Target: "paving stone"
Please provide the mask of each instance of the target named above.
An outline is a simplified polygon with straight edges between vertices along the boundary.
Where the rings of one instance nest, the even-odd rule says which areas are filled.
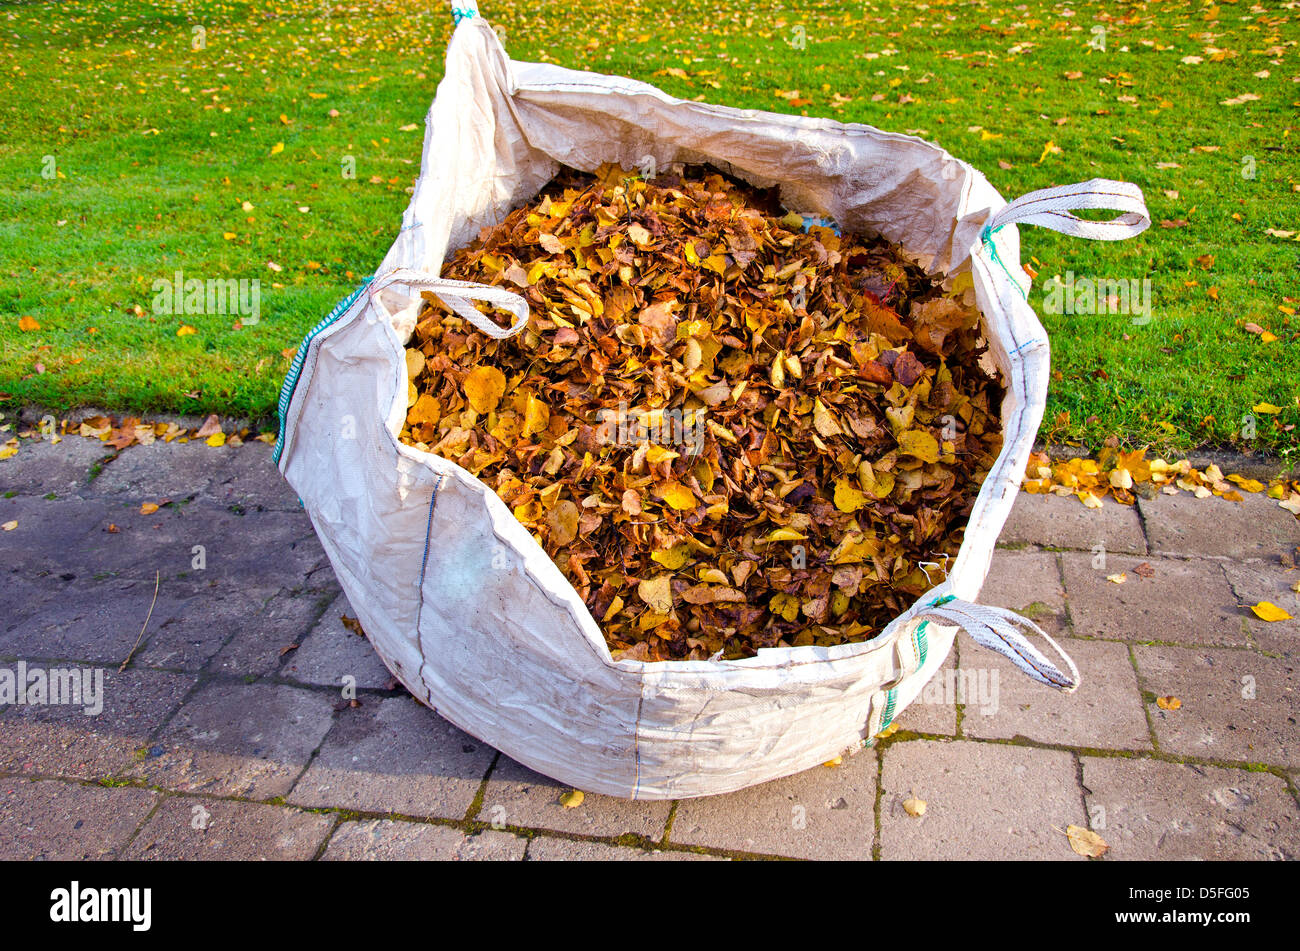
[[[151,810],[159,795],[152,791],[133,788],[102,788],[54,780],[35,780],[7,777],[0,779],[0,827],[5,831],[0,837],[0,860],[55,860],[68,861],[114,858]]]
[[[887,860],[939,859],[944,860],[1077,860],[1063,831],[1068,824],[1086,825],[1073,755],[1064,752],[983,742],[915,740],[892,744],[883,751],[881,857]],[[927,802],[926,812],[920,817],[907,816],[902,802],[914,796]]]
[[[728,861],[727,857],[702,854],[688,851],[646,850],[635,847],[627,847],[583,840],[571,840],[548,836],[537,836],[530,841],[527,857],[530,861]]]
[[[321,615],[321,610],[335,598],[338,589],[330,572],[328,588],[303,591],[280,590],[259,613],[235,625],[233,637],[222,647],[207,668],[212,671],[247,676],[258,676],[281,672],[292,664],[297,651],[282,653],[286,647],[302,643],[304,637]]]
[[[204,685],[184,704],[156,742],[161,751],[137,764],[129,773],[168,789],[259,799],[286,795],[329,729],[333,712],[329,698],[318,693],[285,685],[216,681]]]
[[[1300,704],[1300,672],[1294,659],[1274,659],[1254,652],[1203,648],[1197,649],[1160,646],[1138,646],[1134,648],[1142,686],[1156,696],[1175,696],[1182,702],[1179,710],[1162,710],[1153,702],[1148,705],[1159,745],[1165,752],[1208,759],[1262,763],[1293,767],[1300,766],[1300,730],[1297,723],[1297,708]]]
[[[30,576],[18,569],[0,570],[0,603],[4,609],[0,613],[0,657],[7,656],[3,643],[3,635],[15,629],[40,612],[42,606],[51,596],[53,592],[64,590],[67,583],[78,578],[75,574],[67,573],[66,578],[49,574]]]
[[[1078,636],[1167,641],[1224,646],[1247,646],[1249,642],[1245,619],[1224,574],[1222,563],[1211,559],[1137,558],[1107,554],[1104,568],[1093,568],[1093,555],[1066,553],[1062,558],[1074,632]],[[1155,572],[1150,578],[1143,577],[1134,569],[1145,563]],[[1124,583],[1108,582],[1107,576],[1124,574]]]
[[[341,686],[346,675],[354,678],[353,686],[365,688],[383,688],[392,677],[367,639],[346,628],[341,619],[343,614],[356,619],[356,612],[351,608],[345,595],[340,594],[330,605],[305,639],[301,648],[293,653],[282,668],[282,676],[302,682],[330,686]]]
[[[13,705],[0,721],[0,771],[96,779],[122,774],[154,749],[151,738],[194,685],[194,677],[181,674],[133,670],[118,673],[116,666],[107,669],[84,667],[71,669],[102,677],[102,711],[88,716],[83,705]],[[16,664],[0,665],[16,673]]]
[[[871,858],[874,835],[877,765],[877,750],[868,748],[846,757],[839,767],[817,766],[804,772],[737,792],[679,801],[670,836],[673,843],[811,859],[862,860]]]
[[[1175,496],[1160,494],[1155,499],[1138,501],[1145,524],[1152,551],[1204,556],[1220,556],[1238,559],[1274,555],[1300,544],[1300,521],[1262,494],[1244,494],[1243,502],[1235,503],[1218,498],[1196,499],[1186,492]]]
[[[273,608],[272,601],[280,592],[271,587],[234,585],[215,583],[191,586],[192,596],[169,618],[158,624],[151,620],[145,643],[134,657],[132,665],[190,670],[201,670],[229,639],[242,633],[259,640],[265,653],[273,653],[278,661],[279,649],[298,641],[314,619],[314,603],[312,597],[284,598]]]
[[[128,860],[309,860],[315,856],[334,823],[334,817],[284,807],[225,800],[172,796],[163,802],[131,843],[123,857]]]
[[[40,496],[52,492],[61,497],[85,493],[89,489],[91,468],[98,461],[111,454],[112,450],[98,441],[75,436],[61,438],[57,444],[43,439],[22,439],[18,454],[0,462],[0,496],[11,491],[26,495]]]
[[[487,860],[523,860],[528,840],[506,832],[487,831],[469,836],[456,828],[441,825],[385,820],[343,822],[334,833],[322,858],[326,860],[356,861],[361,860],[442,861]]]
[[[591,836],[614,837],[630,833],[657,842],[663,835],[671,805],[670,801],[632,801],[586,792],[582,805],[575,808],[564,808],[559,800],[570,788],[533,771],[502,754],[490,776],[480,810],[473,818],[497,825],[547,829]]]
[[[205,491],[206,495],[220,504],[238,504],[261,509],[300,512],[302,507],[297,495],[272,461],[273,446],[255,441],[247,442],[230,455],[226,465],[214,478]]]
[[[981,603],[1006,608],[1020,613],[1054,636],[1065,631],[1067,624],[1064,590],[1061,583],[1056,553],[1000,549],[994,552],[989,572],[979,598]]]
[[[964,633],[959,635],[962,659],[962,682],[967,695],[978,701],[964,705],[963,733],[971,737],[1008,739],[1020,736],[1043,743],[1105,749],[1151,749],[1151,741],[1137,681],[1126,644],[1066,638],[1058,641],[1080,670],[1082,684],[1074,694],[1067,694],[1031,680],[1005,658],[983,648]],[[1038,645],[1048,657],[1055,656],[1045,644]],[[992,702],[979,702],[981,694],[992,697]]]
[[[305,513],[264,511],[239,514],[204,500],[170,507],[143,516],[135,503],[120,505],[112,518],[120,532],[103,536],[111,540],[83,560],[96,571],[153,579],[155,572],[196,581],[251,584],[295,588],[308,584],[310,576],[328,563]],[[194,562],[201,555],[204,567],[199,570]]]
[[[152,629],[166,624],[184,612],[194,593],[193,586],[171,582],[158,585],[155,602],[155,581],[112,579],[96,581],[79,577],[72,581],[49,577],[41,579],[39,599],[21,621],[0,635],[0,655],[36,659],[59,659],[121,665],[139,639],[147,618]]]
[[[1047,494],[1031,494],[1018,492],[1012,512],[999,538],[999,544],[1005,546],[1028,545],[1091,551],[1097,544],[1103,544],[1107,551],[1143,554],[1147,552],[1146,541],[1137,510],[1132,506],[1126,506],[1107,500],[1100,509],[1089,509],[1073,497],[1066,498]]]
[[[1300,858],[1300,809],[1281,778],[1264,773],[1145,760],[1098,758],[1082,756],[1084,786],[1092,825],[1111,846],[1107,859],[1162,861],[1198,859],[1223,861]]]
[[[930,734],[957,735],[956,694],[957,650],[951,650],[944,662],[918,696],[895,718],[900,729]]]
[[[104,517],[106,508],[102,503],[76,499],[48,500],[39,496],[20,495],[12,498],[0,498],[0,523],[17,522],[16,526],[4,534],[4,544],[0,546],[0,572],[19,571],[30,577],[42,572],[89,574],[94,570],[87,568],[84,552],[100,542],[99,535],[109,523]]]
[[[1284,568],[1278,561],[1264,560],[1224,563],[1224,570],[1256,645],[1265,651],[1295,657],[1300,650],[1300,594],[1292,588],[1300,579],[1300,570]],[[1291,620],[1267,622],[1255,616],[1248,606],[1267,601],[1293,615]]]
[[[139,502],[113,498],[46,500],[40,497],[21,496],[0,500],[0,520],[19,522],[0,547],[0,572],[16,568],[31,576],[40,572],[73,573],[79,576],[115,576],[153,581],[157,572],[164,578],[297,587],[309,585],[312,576],[329,564],[305,513],[269,511],[240,514],[206,501],[167,506],[151,514],[141,514]],[[194,563],[201,556],[206,566],[200,570]]]
[[[458,729],[415,700],[405,696],[380,700],[364,699],[362,708],[345,708],[307,771],[295,786],[288,800],[297,804],[417,816],[460,819],[465,816],[496,753],[492,748]]]
[[[232,464],[245,447],[211,447],[203,440],[165,442],[158,440],[148,445],[133,445],[120,452],[103,470],[94,483],[95,492],[102,495],[114,495],[130,499],[156,501],[163,497],[178,500],[210,496],[209,489],[215,480],[231,477]]]

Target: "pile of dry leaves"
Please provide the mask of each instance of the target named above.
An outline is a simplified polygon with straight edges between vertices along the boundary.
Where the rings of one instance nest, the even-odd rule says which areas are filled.
[[[442,276],[501,286],[525,295],[532,313],[526,331],[501,343],[485,336],[429,294],[406,355],[411,383],[404,441],[454,460],[493,488],[546,549],[594,613],[616,656],[655,660],[747,656],[765,647],[867,640],[936,582],[957,551],[975,494],[1000,449],[1000,384],[982,365],[977,312],[948,296],[885,240],[839,234],[782,211],[774,196],[702,168],[647,181],[608,167],[594,177],[566,171],[535,200],[452,256]]]

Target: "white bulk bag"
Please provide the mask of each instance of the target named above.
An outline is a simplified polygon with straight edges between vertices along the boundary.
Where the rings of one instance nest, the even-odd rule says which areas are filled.
[[[1015,222],[1031,222],[1088,237],[1110,239],[1135,235],[1150,223],[1138,189],[1103,180],[1034,193],[1008,205],[978,171],[925,141],[860,125],[681,101],[639,81],[511,60],[473,7],[461,9],[426,128],[421,173],[399,235],[375,275],[314,328],[298,350],[281,396],[277,464],[300,496],[345,591],[378,654],[406,688],[448,720],[524,764],[575,788],[623,797],[659,799],[723,793],[801,771],[869,740],[913,700],[944,661],[959,626],[1045,683],[1073,691],[1079,675],[1066,656],[1063,673],[1014,628],[1034,626],[1008,612],[975,606],[998,534],[1011,509],[1045,404],[1050,347],[1028,303]],[[613,661],[596,621],[558,568],[494,492],[455,463],[399,442],[407,406],[406,343],[425,289],[496,335],[504,335],[466,302],[484,298],[514,312],[517,330],[528,316],[524,300],[503,290],[438,279],[446,255],[536,195],[564,164],[588,172],[609,161],[635,168],[648,156],[661,168],[674,163],[710,163],[763,188],[779,183],[785,207],[830,217],[846,232],[878,233],[899,244],[935,275],[971,272],[985,333],[1005,384],[1003,448],[975,503],[961,548],[947,578],[868,643],[764,650],[747,659],[692,662]],[[1123,210],[1110,222],[1081,222],[1068,208]]]

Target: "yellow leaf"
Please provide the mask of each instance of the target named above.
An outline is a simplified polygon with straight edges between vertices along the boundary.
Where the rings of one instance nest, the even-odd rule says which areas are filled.
[[[841,480],[835,483],[834,494],[834,504],[839,511],[849,513],[856,511],[866,505],[867,501],[865,494],[852,486],[847,481]]]
[[[927,463],[936,463],[939,459],[940,450],[937,440],[930,434],[922,430],[909,430],[900,434],[898,438],[900,454],[911,455]]]
[[[690,557],[691,545],[684,542],[667,549],[653,551],[651,557],[654,561],[673,571],[680,569]]]
[[[521,437],[525,438],[545,430],[549,423],[550,416],[549,407],[542,401],[531,394],[526,398],[524,423],[521,432]],[[501,381],[504,387],[504,376]]]
[[[1050,154],[1062,154],[1062,149],[1049,140],[1045,145],[1041,155],[1037,163],[1041,165],[1047,158]]]
[[[927,805],[926,801],[913,796],[904,801],[902,805],[905,812],[910,816],[915,817],[919,817],[924,815],[926,811]]]
[[[842,755],[838,755],[827,761],[823,765],[829,768],[833,768],[842,765],[843,761]]]
[[[480,366],[471,371],[466,377],[463,386],[464,393],[470,405],[477,413],[488,413],[495,409],[505,391],[506,381],[504,374],[493,366]]]
[[[40,323],[30,316],[24,316],[19,319],[18,324],[19,329],[24,332],[38,330],[40,329]]]
[[[159,510],[159,506],[156,503],[146,502],[140,506],[140,513],[146,515],[155,513]]]
[[[652,579],[647,579],[640,582],[638,586],[638,594],[649,607],[658,614],[666,615],[671,613],[673,605],[670,584],[670,576],[666,574]]]
[[[218,432],[213,434],[206,439],[206,444],[211,447],[222,447],[226,442],[226,435],[222,432]]]
[[[1156,701],[1157,706],[1161,709],[1175,711],[1181,708],[1181,701],[1178,697],[1170,695],[1158,697]]]
[[[794,529],[785,527],[774,530],[767,535],[764,540],[768,542],[791,541],[802,540],[807,537]]]
[[[575,808],[579,806],[583,803],[585,797],[583,792],[577,789],[566,792],[560,799],[560,804],[565,808]]]
[[[0,529],[7,531],[12,531],[16,529],[18,525],[18,520],[10,520],[0,525]]]
[[[814,405],[814,427],[820,435],[827,438],[842,434],[842,430],[822,402],[818,398]]]
[[[410,348],[405,351],[405,359],[407,370],[408,378],[413,380],[419,376],[423,369],[425,364],[425,357],[421,350]]]
[[[270,154],[275,155],[281,153],[285,147],[283,142],[278,142],[271,147]]]
[[[1275,622],[1293,619],[1293,616],[1284,609],[1273,604],[1267,601],[1261,601],[1255,605],[1251,606],[1251,610],[1261,619],[1267,622]]]
[[[197,329],[190,325],[182,324],[175,333],[179,337],[197,334]]]
[[[696,508],[696,501],[693,491],[677,482],[670,482],[656,488],[656,494],[670,505],[675,510],[689,510]]]
[[[1068,825],[1066,831],[1071,849],[1077,854],[1091,858],[1099,857],[1109,850],[1109,846],[1101,836],[1091,830],[1074,825]]]
[[[1106,578],[1107,581],[1117,584],[1122,584],[1126,582],[1126,573],[1109,574]]]
[[[1271,415],[1275,415],[1281,412],[1281,408],[1270,403],[1262,402],[1253,406],[1251,411]]]

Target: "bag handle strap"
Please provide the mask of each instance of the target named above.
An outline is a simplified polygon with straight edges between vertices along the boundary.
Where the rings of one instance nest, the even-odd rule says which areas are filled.
[[[992,233],[1009,224],[1033,224],[1069,235],[1095,240],[1115,241],[1133,237],[1147,229],[1151,222],[1140,188],[1130,183],[1101,179],[1093,179],[1086,182],[1037,190],[1026,194],[1008,204],[992,216],[983,234],[986,241]],[[1078,209],[1104,209],[1122,212],[1117,217],[1104,221],[1092,221],[1079,218],[1070,212]]]
[[[407,268],[397,268],[375,278],[369,286],[370,301],[391,319],[391,314],[380,298],[380,292],[395,284],[428,287],[454,312],[468,321],[485,334],[495,339],[507,339],[520,333],[527,325],[530,311],[527,301],[521,296],[493,286],[430,276],[426,273]],[[483,301],[511,313],[514,318],[510,328],[501,328],[469,303],[474,300]]]
[[[928,605],[915,607],[907,616],[912,619],[934,619],[937,623],[955,625],[970,634],[979,644],[1004,656],[1034,680],[1069,693],[1075,693],[1082,679],[1073,660],[1053,638],[1031,621],[1009,610],[964,601],[949,595],[940,598]],[[1068,668],[1068,674],[1064,672],[1018,631],[1018,627],[1042,636]]]

